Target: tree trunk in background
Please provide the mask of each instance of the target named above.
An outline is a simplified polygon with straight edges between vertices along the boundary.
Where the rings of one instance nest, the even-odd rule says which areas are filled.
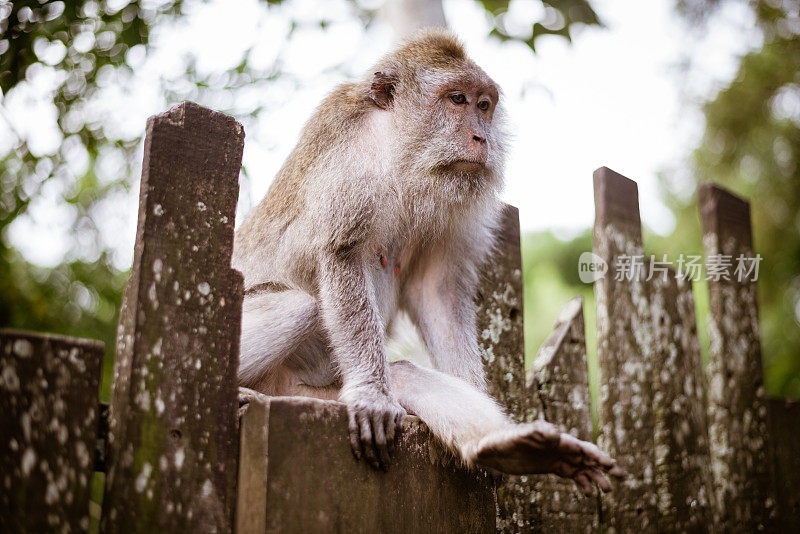
[[[441,0],[387,0],[381,11],[381,16],[393,27],[395,40],[403,40],[420,28],[432,26],[447,27]]]

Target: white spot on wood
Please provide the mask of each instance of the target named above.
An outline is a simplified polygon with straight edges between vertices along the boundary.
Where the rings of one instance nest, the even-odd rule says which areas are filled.
[[[1,373],[0,374],[0,385],[10,392],[18,391],[20,383],[18,376],[15,369],[12,365],[4,365]]]
[[[21,467],[23,475],[26,476],[29,474],[35,463],[36,459],[36,455],[32,448],[28,447],[23,454],[21,463]]]
[[[176,450],[174,459],[175,461],[175,465],[177,469],[181,469],[185,458],[184,448],[180,448]]]
[[[153,346],[152,350],[152,354],[155,356],[160,357],[161,355],[163,339],[159,337]]]
[[[80,352],[78,348],[75,347],[70,350],[68,358],[71,363],[75,366],[79,373],[83,373],[86,371],[86,367],[85,363],[82,358],[79,357]]]
[[[159,305],[157,298],[156,287],[155,282],[152,282],[148,290],[148,297],[154,310],[157,309]]]
[[[47,486],[45,496],[45,500],[46,504],[51,505],[57,501],[59,493],[57,488],[54,482],[50,482]]]
[[[142,470],[135,480],[135,488],[137,492],[141,493],[145,488],[147,484],[150,475],[152,471],[152,467],[149,462],[145,462],[142,467]]]
[[[83,441],[78,441],[75,446],[76,451],[76,455],[81,466],[85,468],[89,466],[91,458],[88,450],[86,446]]]
[[[68,430],[65,425],[62,424],[57,427],[56,436],[58,441],[62,446],[67,442],[68,436]]]
[[[31,343],[27,340],[23,339],[17,339],[13,345],[13,350],[15,354],[19,357],[24,358],[30,357],[33,352],[33,347]]]
[[[156,258],[153,262],[152,266],[152,270],[154,274],[156,282],[161,282],[161,275],[163,268],[163,263],[160,258]]]

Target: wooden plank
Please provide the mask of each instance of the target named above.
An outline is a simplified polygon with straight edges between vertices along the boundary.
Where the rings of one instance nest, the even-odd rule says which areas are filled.
[[[656,274],[648,281],[656,337],[655,344],[654,372],[656,391],[654,398],[656,467],[655,479],[658,496],[659,532],[709,532],[715,523],[715,509],[709,451],[704,376],[697,331],[691,282],[677,276],[673,270],[667,269],[664,273]]]
[[[249,401],[240,410],[240,448],[238,468],[236,527],[235,532],[239,534],[262,534],[266,531],[267,521],[267,500],[269,399],[247,389],[250,396]]]
[[[558,317],[553,332],[540,348],[529,372],[528,387],[531,394],[536,396],[540,406],[540,416],[564,429],[580,439],[592,441],[592,427],[582,297],[576,297],[565,304]],[[538,527],[542,532],[593,532],[599,530],[598,503],[597,498],[586,498],[573,481],[550,475],[530,477],[534,482],[539,514]]]
[[[770,457],[767,441],[767,414],[758,324],[756,285],[750,276],[738,281],[735,272],[738,257],[751,258],[755,256],[753,251],[749,203],[713,184],[701,184],[699,195],[710,302],[709,327],[710,340],[709,387],[709,432],[716,500],[722,529],[726,531],[753,531],[769,528],[775,513],[774,491],[770,477]],[[712,266],[724,267],[729,261],[732,265],[725,276]]]
[[[366,463],[357,461],[351,451],[345,407],[342,403],[302,397],[270,397],[254,394],[265,413],[256,417],[268,422],[266,450],[263,446],[264,433],[242,434],[243,439],[252,441],[241,449],[249,451],[247,463],[257,471],[268,468],[266,502],[260,499],[261,492],[255,480],[242,487],[256,490],[250,495],[240,495],[244,500],[239,512],[238,524],[243,525],[245,513],[260,517],[266,512],[266,530],[249,526],[237,532],[292,532],[315,533],[342,532],[381,532],[385,533],[428,532],[453,533],[494,531],[495,511],[492,480],[484,472],[466,468],[434,438],[418,418],[410,416],[406,418],[394,450],[391,469],[386,472],[377,472]],[[254,405],[252,400],[242,425],[244,430],[257,420],[246,420]],[[269,458],[258,459],[259,450]]]
[[[497,246],[494,253],[482,270],[478,299],[478,338],[482,353],[489,393],[506,408],[515,421],[531,421],[537,413],[534,404],[536,398],[528,393],[525,381],[524,329],[523,324],[523,288],[518,209],[506,204],[501,220]],[[500,532],[512,532],[538,525],[538,511],[534,502],[535,498],[531,481],[528,477],[505,476],[498,485],[496,494],[498,510],[497,527]]]
[[[89,527],[89,502],[97,424],[98,392],[104,345],[98,341],[2,329],[0,335],[0,473],[3,482],[0,492],[0,532],[19,533],[62,532],[86,532]]]
[[[768,397],[770,436],[775,459],[775,468],[777,492],[777,501],[778,519],[777,528],[779,532],[788,534],[800,531],[800,453],[800,402]]]
[[[652,361],[653,357],[653,331],[649,297],[642,271],[643,249],[636,183],[604,166],[593,173],[596,214],[594,229],[594,252],[609,266],[606,275],[595,282],[597,316],[600,393],[599,420],[600,428],[599,445],[620,463],[631,475],[623,482],[612,482],[615,491],[603,499],[603,522],[620,532],[653,532],[657,527],[656,495],[654,489],[654,430]]]
[[[238,185],[244,134],[241,125],[231,118],[186,101],[148,120],[141,186],[139,216],[133,266],[121,309],[110,416],[108,464],[101,528],[106,532],[230,532],[233,528],[238,447],[236,374],[238,359],[242,290],[242,276],[230,268]]]

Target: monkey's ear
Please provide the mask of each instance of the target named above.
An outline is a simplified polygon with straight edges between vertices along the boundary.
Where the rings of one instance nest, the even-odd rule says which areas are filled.
[[[370,97],[377,106],[383,109],[388,109],[392,103],[396,80],[395,74],[385,71],[379,71],[374,73],[369,93]]]

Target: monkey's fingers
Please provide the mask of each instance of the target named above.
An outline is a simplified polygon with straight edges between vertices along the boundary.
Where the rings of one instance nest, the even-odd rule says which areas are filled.
[[[594,493],[594,488],[590,479],[584,470],[574,475],[573,479],[578,486],[581,491],[587,496],[592,496]]]
[[[376,454],[375,447],[373,440],[371,424],[370,418],[366,412],[359,412],[357,416],[358,424],[360,432],[361,449],[367,461],[375,468],[380,468],[379,460]]]
[[[618,465],[614,465],[612,468],[607,471],[608,474],[616,478],[620,479],[624,479],[628,477],[629,473],[625,469]]]
[[[581,442],[583,453],[586,459],[586,463],[591,463],[593,467],[597,467],[605,471],[612,469],[616,464],[615,460],[611,458],[608,454],[603,451],[593,443],[587,442]]]
[[[393,415],[388,412],[384,414],[384,418],[386,431],[386,440],[390,456],[394,454],[395,448],[395,438],[402,422],[402,414],[398,415]],[[398,418],[401,421],[398,423]]]
[[[352,450],[357,459],[360,460],[362,456],[359,427],[357,422],[356,415],[353,410],[348,407],[347,411],[348,413],[348,418],[349,434]]]
[[[613,459],[594,444],[590,442],[580,440],[569,434],[563,433],[559,442],[559,449],[562,453],[566,453],[567,459],[576,465],[597,468],[603,471],[608,472],[615,468],[619,471],[618,467]]]
[[[611,484],[604,474],[599,470],[594,468],[590,468],[583,471],[583,473],[603,491],[603,493],[608,493],[612,491],[612,487]]]
[[[389,418],[385,417],[386,413],[377,412],[372,413],[372,428],[375,447],[377,450],[381,466],[384,470],[388,469],[390,458],[387,441],[387,430],[384,426]],[[391,426],[391,421],[387,423]],[[393,428],[389,432],[393,433]]]

